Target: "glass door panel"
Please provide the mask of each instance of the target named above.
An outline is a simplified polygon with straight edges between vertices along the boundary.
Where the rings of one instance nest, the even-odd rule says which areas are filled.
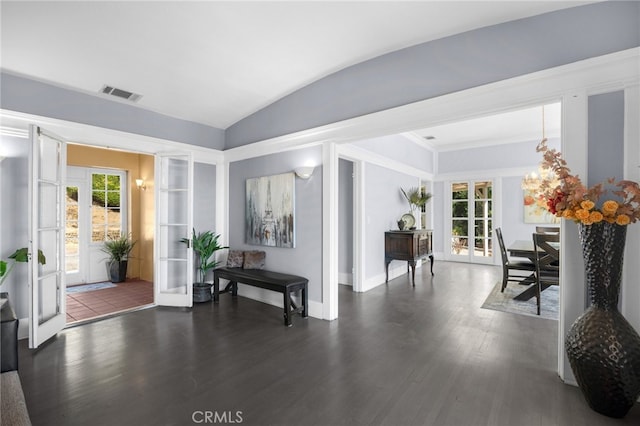
[[[78,198],[79,188],[76,186],[66,186],[66,214],[65,237],[65,270],[67,274],[72,273],[77,273],[80,268],[80,242],[79,219],[79,209]]]
[[[450,253],[454,255],[468,255],[469,231],[469,225],[468,220],[469,210],[468,191],[469,185],[465,182],[452,183],[452,191],[451,195],[452,199],[451,212],[452,212],[451,225],[451,236]]]
[[[474,183],[474,215],[475,219],[474,228],[474,249],[472,253],[472,257],[484,257],[491,258],[493,254],[492,247],[492,181],[479,181]]]
[[[484,263],[491,262],[493,254],[492,239],[493,224],[492,217],[493,202],[492,197],[492,181],[469,181],[465,182],[453,182],[450,187],[451,193],[450,241],[449,258],[455,260]]]

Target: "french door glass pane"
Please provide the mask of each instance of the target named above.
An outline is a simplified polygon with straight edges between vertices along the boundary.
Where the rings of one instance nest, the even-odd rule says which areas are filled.
[[[102,173],[92,173],[92,192],[91,196],[92,200],[91,210],[92,228],[92,242],[101,242],[111,238],[118,238],[122,233],[121,200],[121,175]]]
[[[492,256],[492,240],[489,238],[475,238],[474,256],[478,256],[487,257]]]
[[[492,257],[492,233],[493,229],[492,218],[492,181],[477,181],[475,182],[457,182],[451,184],[451,254],[466,256],[470,256],[470,260],[474,257]]]
[[[464,237],[452,237],[451,246],[452,253],[458,255],[464,255],[468,254],[468,238]]]
[[[78,187],[72,186],[68,186],[66,189],[66,215],[65,238],[65,272],[77,272],[79,269],[79,250],[78,203]]]
[[[476,201],[475,204],[475,217],[478,218],[488,217],[492,217],[492,203],[489,199],[484,201]]]

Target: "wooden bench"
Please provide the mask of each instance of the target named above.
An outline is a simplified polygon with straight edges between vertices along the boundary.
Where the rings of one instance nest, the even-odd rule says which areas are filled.
[[[214,302],[218,302],[220,293],[231,291],[233,297],[237,297],[237,283],[240,283],[283,293],[283,298],[284,322],[285,326],[291,326],[291,313],[300,313],[302,317],[308,317],[308,293],[307,289],[308,279],[298,276],[280,273],[261,269],[249,269],[222,267],[214,270],[213,296]],[[290,296],[299,289],[301,292],[301,300],[302,306],[298,308]],[[228,279],[229,283],[223,291],[220,291],[219,282],[220,279]]]

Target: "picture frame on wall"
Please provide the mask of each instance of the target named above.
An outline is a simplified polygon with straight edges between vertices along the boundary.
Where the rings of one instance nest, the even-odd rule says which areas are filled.
[[[295,248],[295,174],[291,172],[282,174],[246,179],[245,228],[245,240],[246,244],[290,248]]]
[[[556,224],[560,222],[560,218],[557,217],[549,212],[546,207],[546,201],[531,190],[523,189],[523,196],[524,223],[533,224]]]

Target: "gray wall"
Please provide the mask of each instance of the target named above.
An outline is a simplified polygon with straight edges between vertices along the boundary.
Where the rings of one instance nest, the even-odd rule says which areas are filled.
[[[588,186],[605,181],[609,178],[615,178],[619,180],[623,178],[624,164],[624,91],[619,91],[592,96],[589,96],[588,101]]]
[[[224,130],[167,116],[139,108],[134,104],[129,105],[122,102],[108,100],[101,97],[67,89],[19,76],[3,71],[0,75],[0,108],[8,110],[48,117],[122,131],[130,133],[165,139],[220,150],[224,149]]]
[[[339,254],[338,271],[341,274],[346,274],[351,275],[353,266],[353,211],[353,162],[343,159],[339,159],[339,194],[338,207],[339,211],[338,216],[338,226],[339,230],[338,235],[338,250]],[[344,280],[340,280],[340,284],[347,284]]]
[[[6,260],[16,249],[29,246],[28,235],[29,217],[27,213],[28,209],[28,161],[29,141],[25,139],[4,136],[0,136],[0,155],[7,157],[0,164],[0,258]],[[9,293],[9,298],[18,318],[28,318],[29,307],[28,302],[28,264],[20,263],[12,270],[11,274],[0,288],[0,291]]]
[[[322,160],[322,147],[316,147],[301,149],[235,162],[229,164],[229,245],[231,249],[248,250],[264,250],[266,254],[266,269],[303,276],[309,279],[309,299],[322,303],[322,167],[318,166],[309,180],[295,179],[295,229],[296,235],[295,248],[283,248],[249,245],[245,243],[245,182],[247,178],[266,176],[290,172],[295,168],[310,162],[320,164]]]
[[[417,186],[418,178],[369,163],[365,167],[364,211],[365,217],[365,241],[363,252],[365,259],[365,267],[364,276],[365,280],[384,274],[384,234],[387,230],[398,230],[397,221],[402,215],[409,212],[409,205],[399,189]],[[394,267],[404,262],[393,261],[390,267]]]
[[[346,68],[313,83],[287,96],[229,127],[226,132],[226,147],[230,148],[367,114],[474,87],[639,46],[640,32],[638,21],[640,14],[640,2],[625,2],[609,1],[554,12],[474,30],[399,50]]]

